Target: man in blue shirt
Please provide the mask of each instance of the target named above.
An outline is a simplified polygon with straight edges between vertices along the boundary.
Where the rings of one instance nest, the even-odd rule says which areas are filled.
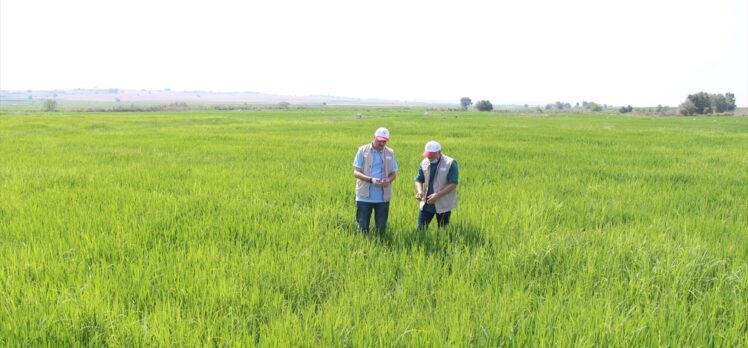
[[[416,192],[416,199],[420,201],[420,211],[418,219],[418,229],[426,229],[436,214],[438,227],[446,227],[449,223],[452,210],[457,207],[457,189],[459,173],[457,163],[453,158],[442,154],[440,144],[435,141],[430,141],[425,145],[424,158],[419,167],[418,173],[415,179]]]
[[[365,233],[369,232],[370,219],[373,211],[375,215],[375,225],[378,232],[383,234],[386,229],[388,217],[389,203],[392,196],[392,182],[396,179],[397,164],[394,151],[386,146],[390,136],[389,131],[385,128],[379,128],[375,132],[372,142],[359,147],[353,162],[354,169],[353,174],[356,178],[356,201],[357,205],[356,218],[359,230]]]

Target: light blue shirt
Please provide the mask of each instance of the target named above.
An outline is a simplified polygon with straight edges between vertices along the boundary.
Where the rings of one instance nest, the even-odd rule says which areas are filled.
[[[371,151],[372,160],[371,177],[379,179],[383,179],[384,171],[384,161],[381,152],[372,148]],[[373,203],[380,203],[384,202],[384,188],[380,186],[370,185],[369,197],[360,197],[357,195],[356,199],[357,201]],[[363,151],[359,150],[356,155],[353,162],[354,167],[363,169],[364,165],[364,160]],[[392,172],[396,172],[398,168],[395,157],[393,155],[392,162]]]

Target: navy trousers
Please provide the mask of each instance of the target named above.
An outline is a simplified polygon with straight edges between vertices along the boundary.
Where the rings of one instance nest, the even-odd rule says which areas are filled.
[[[428,212],[422,209],[419,214],[418,221],[418,229],[426,229],[432,220],[435,215],[437,220],[438,227],[444,227],[448,225],[450,220],[451,211],[448,211],[441,214],[436,213],[432,212]]]
[[[356,218],[359,230],[365,233],[369,232],[370,223],[372,212],[375,214],[375,225],[376,229],[379,233],[384,234],[387,224],[389,209],[389,202],[375,203],[363,202],[357,201]]]

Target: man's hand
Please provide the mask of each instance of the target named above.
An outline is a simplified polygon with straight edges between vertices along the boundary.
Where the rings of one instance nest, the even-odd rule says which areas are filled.
[[[433,193],[427,197],[427,199],[426,203],[429,204],[434,204],[439,198],[437,194],[438,193]]]
[[[419,201],[422,201],[423,199],[423,192],[418,192],[415,194],[415,198]]]
[[[388,178],[387,178],[380,180],[381,185],[384,187],[388,187],[390,184],[390,182]]]

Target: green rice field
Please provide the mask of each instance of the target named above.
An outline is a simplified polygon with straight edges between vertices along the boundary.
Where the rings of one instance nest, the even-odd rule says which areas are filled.
[[[653,117],[641,115],[569,114],[555,116],[467,112],[426,112],[422,109],[320,108],[311,109],[150,113],[0,113],[0,346],[179,346],[294,346],[327,347],[347,346],[676,347],[748,347],[748,117]],[[366,236],[356,232],[353,160],[357,147],[370,141],[376,127],[389,127],[399,166],[387,234]],[[460,164],[459,205],[446,229],[416,230],[418,209],[413,182],[425,143],[434,139]]]

